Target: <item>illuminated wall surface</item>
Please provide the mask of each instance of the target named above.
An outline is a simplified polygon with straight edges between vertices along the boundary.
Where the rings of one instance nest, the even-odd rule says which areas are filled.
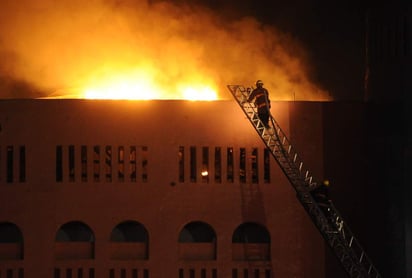
[[[108,278],[163,277],[193,278],[228,277],[234,278],[257,277],[345,277],[339,265],[297,199],[292,187],[274,159],[265,150],[263,143],[235,101],[197,101],[19,100],[1,100],[0,105],[0,277]],[[407,199],[408,193],[404,176],[407,172],[402,160],[410,155],[405,148],[401,129],[381,129],[402,116],[399,107],[384,104],[376,106],[358,102],[272,102],[272,113],[316,179],[329,178],[332,182],[331,198],[376,266],[389,277],[402,277],[410,253]],[[398,197],[405,196],[405,203]]]
[[[273,158],[269,156],[255,131],[234,101],[197,102],[187,101],[101,101],[79,100],[0,100],[0,269],[1,277],[272,277],[324,277],[324,244],[320,235],[296,199],[295,193]],[[308,151],[320,151],[321,126],[319,104],[313,104],[309,125],[315,124],[306,138],[311,145]],[[290,127],[290,103],[280,102],[272,104],[272,110],[288,135]],[[313,172],[322,175],[321,160],[309,158]]]

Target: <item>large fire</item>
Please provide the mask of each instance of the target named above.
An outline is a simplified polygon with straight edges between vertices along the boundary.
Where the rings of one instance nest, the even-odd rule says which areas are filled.
[[[226,88],[226,84],[237,84],[252,85],[258,79],[262,79],[270,92],[272,100],[324,100],[329,98],[329,94],[311,82],[305,51],[293,38],[259,22],[255,19],[246,17],[228,18],[216,11],[197,5],[182,4],[186,1],[177,1],[145,0],[41,0],[1,0],[0,6],[0,97],[24,97],[20,83],[29,84],[31,97],[110,99],[174,99],[211,100],[232,98]]]

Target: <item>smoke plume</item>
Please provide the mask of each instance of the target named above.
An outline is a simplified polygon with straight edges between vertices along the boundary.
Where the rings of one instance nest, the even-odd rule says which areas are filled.
[[[196,81],[214,84],[221,98],[230,98],[226,88],[227,84],[253,85],[257,79],[263,80],[271,95],[271,99],[278,100],[298,98],[308,100],[325,100],[329,95],[310,81],[310,67],[304,50],[292,36],[279,32],[272,26],[267,26],[252,17],[228,18],[209,8],[199,5],[178,4],[164,1],[141,0],[137,1],[125,0],[41,0],[1,0],[0,6],[0,98],[42,97],[59,94],[68,95],[90,83],[110,79],[112,73],[133,75],[143,78],[160,87],[174,89],[177,83]]]

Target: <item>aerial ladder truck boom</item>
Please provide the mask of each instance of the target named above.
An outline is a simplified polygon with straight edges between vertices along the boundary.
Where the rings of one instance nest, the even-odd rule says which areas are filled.
[[[252,90],[242,85],[228,85],[228,88],[239,105],[257,132],[267,148],[271,153],[279,165],[296,192],[298,199],[329,246],[331,248],[349,277],[354,278],[361,278],[372,277],[377,278],[381,277],[378,271],[357,240],[340,214],[330,200],[327,204],[327,209],[322,209],[317,200],[312,196],[311,191],[317,188],[319,185],[314,179],[309,171],[304,168],[303,162],[272,115],[270,117],[270,129],[265,128],[258,116],[257,112],[257,108],[253,102],[246,102]]]

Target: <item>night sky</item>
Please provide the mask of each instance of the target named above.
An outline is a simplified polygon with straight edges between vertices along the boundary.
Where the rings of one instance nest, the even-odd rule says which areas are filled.
[[[294,0],[285,1],[269,0],[256,1],[248,0],[226,0],[222,1],[216,0],[197,0],[197,2],[207,5],[222,14],[232,17],[251,16],[256,18],[264,24],[274,26],[281,31],[291,35],[302,44],[309,54],[311,64],[313,69],[311,79],[316,83],[322,84],[336,99],[347,100],[363,100],[363,85],[365,66],[365,56],[364,41],[365,21],[367,9],[367,1],[332,1],[320,0],[316,1]]]

